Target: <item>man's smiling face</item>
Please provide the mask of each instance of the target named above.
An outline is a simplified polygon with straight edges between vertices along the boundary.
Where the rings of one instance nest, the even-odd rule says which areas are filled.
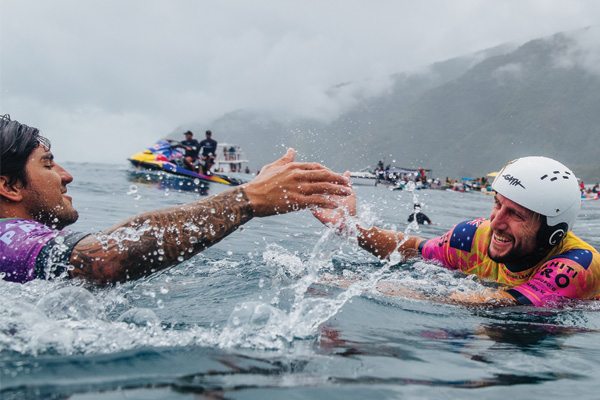
[[[526,258],[531,256],[535,253],[537,245],[537,234],[541,226],[541,219],[539,215],[532,211],[519,205],[503,196],[496,193],[495,200],[495,204],[490,216],[492,234],[488,250],[488,254],[492,260],[506,264],[518,264]]]

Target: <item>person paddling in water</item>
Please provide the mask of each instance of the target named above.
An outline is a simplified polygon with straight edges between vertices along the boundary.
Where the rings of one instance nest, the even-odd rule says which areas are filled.
[[[424,259],[433,261],[447,268],[500,283],[501,289],[487,289],[477,294],[453,293],[449,301],[466,304],[527,305],[539,306],[556,305],[574,299],[600,299],[600,255],[596,249],[575,235],[572,231],[580,205],[579,187],[574,173],[560,162],[544,157],[523,157],[508,163],[500,172],[492,184],[495,195],[493,207],[489,219],[480,218],[459,223],[444,235],[429,240],[375,227],[366,228],[355,223],[356,197],[352,195],[339,200],[340,207],[336,210],[314,210],[314,215],[325,224],[337,227],[338,233],[357,234],[359,245],[381,259],[388,259],[395,251],[408,258],[420,256]],[[382,291],[391,294],[403,294],[404,290],[387,285]]]
[[[82,278],[97,284],[105,284],[138,278],[177,264],[219,241],[253,218],[285,213],[313,206],[333,208],[338,205],[329,195],[344,196],[351,194],[348,178],[333,172],[319,164],[294,162],[295,152],[292,148],[281,158],[263,168],[258,176],[251,182],[211,197],[191,203],[141,214],[119,223],[98,235],[71,231],[64,229],[79,218],[66,189],[74,178],[54,160],[49,140],[40,135],[38,129],[13,121],[6,115],[0,118],[0,275],[4,280],[23,283],[37,278],[50,279],[57,277]],[[140,240],[122,240],[120,233],[135,231]]]
[[[428,225],[432,224],[432,222],[428,216],[421,211],[421,206],[418,202],[413,205],[413,213],[410,214],[407,219],[407,222],[411,223],[412,222],[416,219],[416,221],[418,225],[422,225],[426,224]]]

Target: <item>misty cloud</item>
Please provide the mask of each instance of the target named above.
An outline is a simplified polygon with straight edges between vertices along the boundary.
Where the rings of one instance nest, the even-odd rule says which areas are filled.
[[[523,66],[519,63],[511,63],[498,67],[491,75],[500,83],[507,79],[521,79],[523,72]]]
[[[557,55],[555,59],[556,66],[560,68],[572,68],[579,67],[593,74],[600,75],[600,27],[591,27],[587,29],[569,33],[568,37],[571,41],[564,51]]]
[[[127,156],[180,126],[192,123],[206,124],[228,112],[241,109],[267,112],[280,118],[307,117],[325,120],[332,119],[362,98],[377,95],[390,89],[391,75],[507,42],[520,42],[561,31],[592,25],[598,21],[600,5],[594,1],[555,2],[523,1],[491,2],[478,0],[446,1],[383,1],[373,2],[353,0],[321,2],[258,0],[253,2],[176,0],[172,1],[3,0],[0,18],[0,112],[7,112],[20,121],[39,127],[54,140],[57,157],[64,160],[121,162]]]

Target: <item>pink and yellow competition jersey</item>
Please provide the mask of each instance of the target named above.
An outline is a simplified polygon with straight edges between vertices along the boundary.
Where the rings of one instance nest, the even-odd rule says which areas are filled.
[[[494,281],[506,287],[506,291],[515,298],[518,303],[539,306],[556,303],[569,299],[600,299],[600,254],[591,246],[569,231],[563,241],[551,250],[547,256],[529,269],[519,272],[511,272],[504,264],[493,261],[488,255],[488,249],[491,238],[490,220],[478,219],[460,223],[441,237],[428,240],[420,246],[422,256],[427,260],[436,260],[449,269],[459,270],[467,274],[474,274],[485,280]]]

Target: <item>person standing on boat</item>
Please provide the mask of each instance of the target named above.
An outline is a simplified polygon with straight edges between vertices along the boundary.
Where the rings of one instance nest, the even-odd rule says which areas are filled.
[[[200,142],[199,145],[202,149],[201,162],[202,160],[201,166],[204,174],[209,174],[211,169],[215,162],[217,147],[217,142],[212,137],[212,133],[209,129],[205,133],[205,139]]]
[[[57,277],[80,278],[99,284],[107,284],[135,279],[178,264],[218,242],[253,218],[281,214],[313,206],[336,208],[336,201],[329,196],[346,196],[351,194],[349,179],[333,172],[319,164],[294,162],[295,152],[292,148],[281,158],[262,168],[261,173],[249,183],[207,198],[190,203],[136,215],[98,234],[74,232],[64,229],[79,218],[66,189],[74,178],[54,160],[49,140],[41,136],[38,130],[15,121],[6,115],[0,118],[0,279],[22,283],[35,279],[52,279]],[[123,237],[136,236],[132,241]]]
[[[581,204],[578,182],[572,171],[558,161],[544,157],[524,157],[508,163],[500,172],[491,186],[496,195],[489,219],[481,218],[462,222],[440,237],[425,239],[375,227],[366,228],[354,223],[352,217],[356,212],[355,194],[340,200],[340,209],[315,211],[315,216],[323,223],[337,227],[338,232],[357,234],[359,245],[381,259],[388,259],[395,251],[406,257],[421,257],[438,263],[445,267],[499,283],[503,289],[487,289],[476,294],[454,293],[449,297],[450,301],[467,304],[518,305],[516,304],[539,306],[560,304],[575,299],[600,299],[600,253],[571,231]],[[388,287],[384,291],[389,294],[401,294],[402,288]]]
[[[184,147],[185,151],[184,162],[186,168],[193,171],[195,170],[195,164],[198,158],[199,151],[201,146],[197,140],[193,138],[193,132],[189,131],[184,132],[185,139],[179,143]]]

